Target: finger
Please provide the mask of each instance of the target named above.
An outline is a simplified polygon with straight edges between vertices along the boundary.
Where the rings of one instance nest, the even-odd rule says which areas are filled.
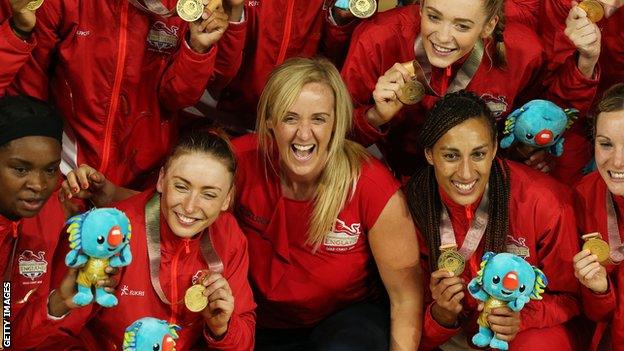
[[[70,188],[72,194],[77,194],[80,190],[80,186],[76,176],[76,172],[72,171],[68,173],[66,177],[66,181],[68,182],[69,190]]]
[[[463,284],[459,283],[458,284],[454,284],[447,287],[442,293],[442,297],[446,299],[447,301],[452,299],[455,294],[456,296],[456,294],[464,291],[464,287]]]
[[[593,263],[597,263],[597,255],[593,254],[590,254],[577,262],[575,265],[579,270],[579,271],[592,264]]]
[[[576,254],[573,258],[573,261],[575,264],[585,258],[591,255],[591,251],[587,249],[583,250],[582,250]]]
[[[588,272],[583,278],[588,281],[592,279],[597,274],[601,271],[601,267],[599,266],[598,266]]]
[[[507,333],[499,332],[495,331],[492,327],[492,330],[495,334],[496,338],[497,338],[500,340],[509,342],[510,341],[515,337],[516,332],[512,331]]]
[[[231,293],[231,290],[227,281],[225,278],[221,278],[217,280],[206,286],[206,290],[205,288],[204,293],[205,296],[209,296],[215,291],[219,289],[223,289],[230,293]]]
[[[441,280],[439,280],[437,284],[433,286],[433,290],[441,294],[447,289],[452,286],[457,286],[463,289],[463,282],[460,278],[456,277],[452,277],[450,278],[445,278]]]
[[[596,269],[600,267],[600,264],[597,262],[593,262],[579,270],[579,274],[583,277],[585,277],[591,270]]]
[[[546,165],[542,168],[541,167],[541,172],[545,173],[549,173],[551,170],[551,168],[548,164]]]
[[[404,65],[399,63],[395,63],[393,66],[394,69],[401,74],[401,78],[402,77],[404,82],[406,82],[412,79],[413,73],[408,70]],[[411,62],[408,63],[411,65]]]
[[[214,301],[209,303],[208,306],[209,310],[212,314],[216,314],[216,312],[220,311],[224,311],[228,313],[230,315],[234,308],[234,304],[233,301],[217,300]]]
[[[231,299],[232,295],[232,294],[224,289],[219,289],[211,293],[208,297],[208,301],[211,302],[215,301],[220,299],[221,300],[229,301]]]
[[[491,310],[490,316],[497,316],[509,318],[509,317],[513,317],[517,312],[512,311],[510,308],[506,307],[498,307]]]
[[[105,269],[105,273],[109,274],[110,275],[114,275],[118,273],[120,268],[116,267],[107,266]]]

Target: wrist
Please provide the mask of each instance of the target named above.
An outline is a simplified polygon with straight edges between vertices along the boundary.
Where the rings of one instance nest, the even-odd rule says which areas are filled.
[[[433,318],[437,323],[446,328],[453,329],[458,327],[458,315],[448,311],[444,310],[436,303],[433,303],[431,310],[431,314]]]
[[[64,298],[63,298],[58,290],[54,290],[50,295],[48,301],[48,314],[54,317],[61,317],[67,314],[71,309],[67,305]]]
[[[228,329],[228,325],[226,323],[225,325],[220,327],[212,326],[206,324],[208,330],[211,337],[216,340],[218,341],[223,339]]]
[[[594,75],[595,67],[598,61],[598,58],[586,57],[582,56],[584,55],[579,55],[579,57],[577,63],[577,67],[582,74],[588,79],[592,79]]]
[[[13,17],[9,18],[9,23],[10,27],[15,35],[19,38],[23,40],[28,40],[30,37],[34,26],[30,27],[21,25],[17,23]]]
[[[366,115],[368,123],[374,127],[379,129],[382,125],[386,123],[382,118],[380,114],[375,106],[373,106],[373,107],[367,110]]]
[[[238,4],[240,5],[233,6],[228,12],[228,17],[230,22],[241,22],[244,9],[244,5],[242,4]]]
[[[332,5],[330,12],[331,10],[331,15],[335,23],[339,26],[343,26],[349,24],[353,19],[353,18],[350,14],[349,10],[345,10]]]

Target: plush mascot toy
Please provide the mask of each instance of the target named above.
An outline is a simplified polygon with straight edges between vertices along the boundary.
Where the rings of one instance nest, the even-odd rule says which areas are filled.
[[[547,284],[547,279],[541,270],[532,266],[522,258],[516,255],[508,253],[495,254],[487,251],[483,257],[477,277],[473,278],[468,285],[468,290],[473,297],[485,303],[484,309],[478,317],[479,331],[471,340],[476,346],[483,347],[488,346],[495,349],[508,350],[508,343],[497,338],[491,330],[487,318],[491,310],[499,307],[508,306],[512,311],[519,312],[530,299],[541,300],[541,296]]]
[[[132,257],[129,244],[131,233],[131,226],[129,220],[123,212],[113,208],[98,208],[73,217],[68,220],[68,229],[71,252],[66,255],[65,262],[68,267],[80,268],[77,279],[77,292],[73,297],[73,302],[81,307],[93,302],[92,286],[96,286],[98,280],[107,279],[105,271],[106,266],[117,267],[126,266],[131,263]],[[118,301],[114,295],[107,292],[101,287],[95,287],[95,301],[103,307],[111,307],[117,305]]]
[[[562,135],[565,130],[571,126],[578,116],[578,110],[572,109],[562,109],[550,101],[542,100],[532,100],[520,108],[512,112],[507,118],[505,122],[504,136],[500,143],[501,148],[508,148],[516,141],[528,146],[530,150],[544,148],[548,148],[549,153],[559,157],[563,152],[563,145],[564,139]]]
[[[169,324],[165,321],[151,317],[145,317],[136,321],[126,329],[124,334],[123,351],[175,351],[175,339],[179,339],[177,332],[182,328],[174,324]]]

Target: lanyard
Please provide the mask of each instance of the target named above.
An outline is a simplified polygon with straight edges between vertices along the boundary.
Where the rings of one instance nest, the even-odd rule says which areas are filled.
[[[484,54],[484,48],[482,40],[478,39],[475,45],[469,56],[465,61],[446,91],[438,93],[430,86],[432,68],[425,51],[422,41],[422,36],[418,35],[414,45],[415,59],[414,63],[415,71],[418,80],[424,85],[425,89],[429,95],[441,96],[447,93],[455,92],[466,88],[474,76],[480,65]]]
[[[470,227],[464,240],[461,247],[457,252],[465,258],[463,259],[468,260],[476,250],[487,227],[489,217],[488,210],[488,187],[487,185]],[[453,245],[457,246],[455,235],[448,212],[445,206],[443,204],[439,231],[440,231],[442,245]]]
[[[607,223],[607,228],[609,245],[610,249],[610,258],[613,263],[618,264],[624,260],[624,253],[621,251],[624,250],[620,236],[616,213],[614,205],[611,194],[607,188],[606,193]]]
[[[145,5],[141,4],[138,0],[129,0],[129,2],[139,9],[145,12],[155,14],[166,18],[172,16],[175,12],[175,8],[171,10],[164,6],[164,4],[159,0],[144,0]]]
[[[155,193],[145,206],[145,214],[147,238],[148,254],[150,265],[150,278],[155,291],[163,303],[167,304],[171,304],[165,295],[161,286],[159,277],[161,260],[160,251],[160,193]],[[201,235],[201,239],[200,248],[205,261],[207,262],[209,270],[216,273],[222,273],[224,267],[222,262],[214,249],[210,236],[209,230]]]

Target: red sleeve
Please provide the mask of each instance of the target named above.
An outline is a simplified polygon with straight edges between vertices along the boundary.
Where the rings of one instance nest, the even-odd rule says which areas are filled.
[[[614,286],[610,277],[609,278],[609,290],[604,294],[597,294],[583,286],[581,289],[581,295],[585,314],[592,320],[596,322],[610,321],[616,308],[616,299]]]
[[[361,207],[364,224],[366,231],[370,230],[373,227],[382,211],[392,196],[399,190],[400,186],[399,182],[393,177],[388,168],[380,162],[375,159],[371,159],[368,163],[364,163],[358,186],[358,194],[354,195],[361,197],[359,203]]]
[[[33,37],[26,41],[22,40],[15,35],[10,27],[8,19],[0,25],[0,62],[2,62],[2,66],[0,69],[0,96],[4,95],[6,89],[11,83],[14,77],[22,66],[28,59],[32,50],[36,46],[36,41]]]
[[[209,51],[203,54],[197,53],[192,50],[184,39],[179,48],[175,54],[170,65],[166,70],[163,75],[159,89],[159,98],[163,107],[170,111],[176,111],[192,105],[198,102],[215,70],[215,64],[218,50],[217,48],[218,44],[212,46]],[[186,38],[186,32],[181,36]]]
[[[204,328],[204,334],[207,345],[209,349],[219,350],[240,351],[252,350],[254,345],[255,325],[255,314],[254,310],[256,306],[253,299],[253,295],[248,280],[248,274],[249,260],[247,248],[247,241],[245,237],[233,216],[229,213],[225,213],[221,216],[228,216],[223,233],[227,235],[231,238],[228,242],[228,258],[224,261],[225,275],[233,294],[235,301],[235,308],[233,313],[225,336],[220,340],[216,340],[211,337],[207,328]]]
[[[537,25],[538,21],[538,17],[540,8],[540,0],[512,0],[505,2],[505,18],[507,23],[514,22],[523,23],[533,28]]]
[[[322,41],[321,52],[327,57],[334,62],[336,66],[340,68],[344,62],[349,46],[350,40],[354,30],[360,22],[359,20],[354,20],[344,25],[338,25],[334,23],[332,19],[330,19],[330,13],[331,9],[322,12],[325,18],[325,24],[323,34],[324,40]]]
[[[571,0],[543,0],[541,6],[538,31],[539,30],[546,56],[547,70],[551,72],[561,65],[576,50],[574,46],[564,34],[565,26],[565,21],[571,8]]]
[[[72,15],[68,14],[68,9],[77,8],[77,4],[72,0],[61,1],[59,0],[46,0],[44,5],[37,10],[37,22],[34,30],[33,35],[37,41],[37,45],[32,51],[32,58],[22,68],[16,77],[11,87],[11,92],[17,92],[39,98],[43,100],[48,100],[49,73],[48,70],[51,64],[52,56],[60,40],[61,22],[64,17],[75,17]],[[63,30],[71,30],[68,27]]]
[[[367,39],[370,35],[368,22],[358,27],[353,34],[350,48],[342,70],[341,74],[350,93],[354,104],[354,139],[365,146],[371,145],[384,136],[383,132],[369,124],[365,112],[374,106],[372,95],[379,76],[383,74],[380,70],[380,61],[383,56],[382,49],[382,45],[376,45],[372,41]]]
[[[559,206],[555,206],[547,201],[539,201],[544,206],[534,209],[537,213],[543,212],[548,219],[543,223],[535,222],[540,226],[545,229],[536,242],[537,248],[537,264],[547,277],[548,283],[542,300],[532,301],[525,306],[521,312],[521,331],[531,328],[545,328],[560,325],[574,317],[580,314],[579,291],[579,283],[573,273],[573,257],[579,250],[578,239],[571,195],[562,188],[557,196],[564,197]]]
[[[591,79],[584,76],[579,70],[577,66],[577,55],[570,55],[565,61],[562,66],[557,69],[553,76],[545,81],[546,93],[545,98],[564,108],[575,108],[580,111],[580,116],[585,116],[590,109],[597,91],[600,75],[600,68],[596,64],[594,75]]]
[[[247,29],[247,21],[240,23],[230,23],[222,38],[217,43],[218,48],[215,65],[215,72],[208,85],[209,90],[218,92],[230,83],[232,79],[236,76],[241,65],[244,46]]]

